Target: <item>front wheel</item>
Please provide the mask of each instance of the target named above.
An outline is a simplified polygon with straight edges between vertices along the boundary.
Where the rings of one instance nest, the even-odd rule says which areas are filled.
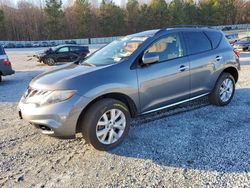
[[[112,149],[121,144],[127,135],[129,131],[130,123],[130,113],[127,106],[123,103],[117,100],[111,99],[104,99],[97,102],[90,107],[87,111],[83,118],[82,123],[82,130],[83,136],[86,140],[88,142],[95,148],[99,150],[106,151]]]
[[[50,66],[56,65],[54,64],[56,63],[55,60],[52,58],[47,58],[46,60],[45,58],[45,63]]]
[[[224,106],[230,103],[234,95],[235,91],[235,80],[233,76],[231,74],[227,73],[223,73],[219,78],[213,91],[212,92],[209,97],[210,102],[215,105],[220,106]]]

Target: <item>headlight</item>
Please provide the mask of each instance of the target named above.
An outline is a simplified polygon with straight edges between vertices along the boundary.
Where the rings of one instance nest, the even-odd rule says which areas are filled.
[[[71,98],[72,97],[76,94],[76,91],[72,90],[58,90],[56,91],[47,91],[41,92],[43,91],[38,92],[35,94],[31,96],[27,97],[26,102],[27,103],[32,103],[36,104],[40,106],[45,105],[52,104],[64,101]]]

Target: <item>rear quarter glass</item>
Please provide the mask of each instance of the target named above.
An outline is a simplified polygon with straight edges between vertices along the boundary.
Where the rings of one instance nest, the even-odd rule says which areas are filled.
[[[215,31],[205,31],[205,33],[208,37],[210,40],[212,44],[213,49],[217,48],[219,45],[222,39],[222,33]]]

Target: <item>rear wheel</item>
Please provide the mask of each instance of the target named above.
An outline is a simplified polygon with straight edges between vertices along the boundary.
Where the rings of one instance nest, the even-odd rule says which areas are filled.
[[[222,106],[226,105],[230,103],[234,95],[235,89],[235,82],[234,78],[231,74],[227,73],[223,73],[218,80],[214,89],[212,93],[210,94],[209,99],[211,103],[218,106]]]
[[[47,58],[46,60],[45,58],[45,63],[50,66],[56,65],[54,64],[56,63],[55,60],[52,58]]]
[[[86,140],[88,142],[96,149],[106,151],[112,149],[121,144],[127,135],[129,131],[130,123],[130,113],[126,105],[121,102],[117,100],[111,99],[104,99],[97,102],[91,106],[84,116],[82,122],[82,130],[83,136]]]
[[[0,74],[0,82],[2,82],[2,76]]]

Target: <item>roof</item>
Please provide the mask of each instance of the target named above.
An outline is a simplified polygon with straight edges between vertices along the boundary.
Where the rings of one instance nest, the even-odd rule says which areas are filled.
[[[217,30],[215,29],[203,26],[196,26],[190,27],[192,26],[188,27],[189,26],[185,27],[179,26],[181,27],[176,26],[175,28],[175,26],[171,27],[170,25],[170,27],[159,29],[145,31],[137,33],[130,35],[128,36],[135,37],[139,37],[146,36],[151,37],[159,33],[166,31],[173,30],[182,31],[186,31],[203,30]]]

